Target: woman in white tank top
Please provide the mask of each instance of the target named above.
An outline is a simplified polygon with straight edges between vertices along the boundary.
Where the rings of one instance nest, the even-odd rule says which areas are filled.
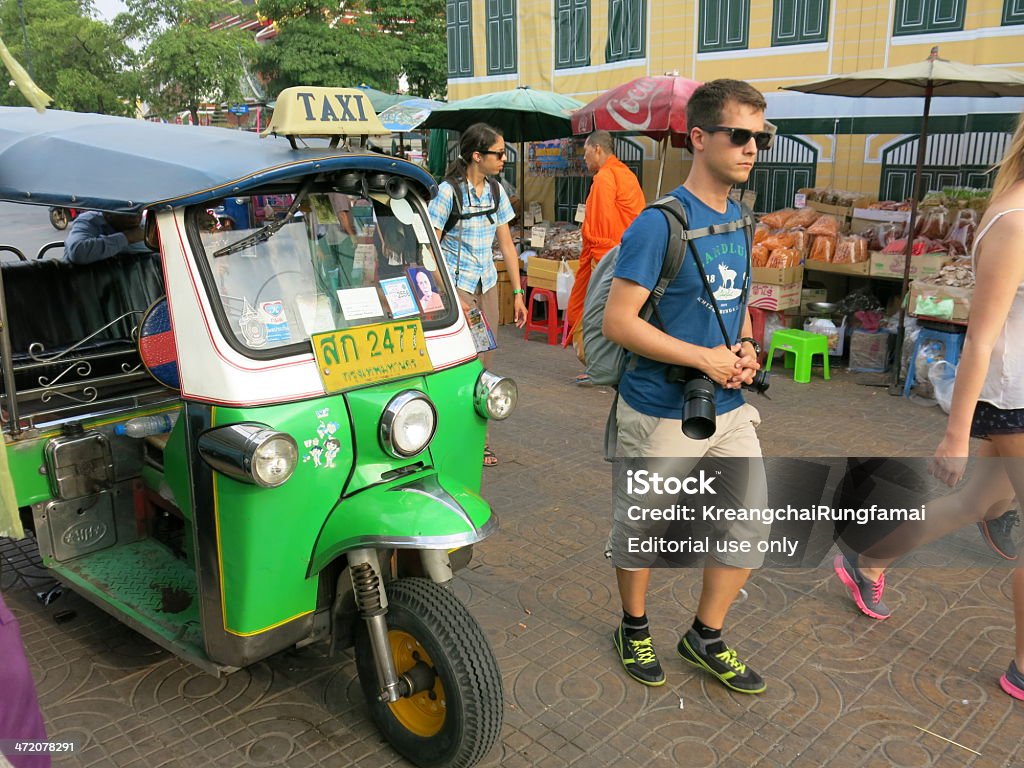
[[[957,492],[928,503],[928,524],[896,533],[886,558],[872,558],[862,553],[851,560],[837,555],[834,568],[861,611],[875,619],[887,619],[889,612],[882,599],[886,570],[898,554],[939,538],[970,523],[992,520],[1001,517],[1015,497],[1024,501],[1024,115],[999,167],[989,208],[981,222],[973,247],[976,286],[973,294],[966,339],[958,367],[947,429],[932,461],[931,474],[953,488],[964,477],[971,437],[983,439],[977,454],[983,459],[977,463],[968,482]],[[1013,596],[1016,630],[1014,658],[998,682],[1006,693],[1024,701],[1024,566],[1018,564],[1013,575]]]

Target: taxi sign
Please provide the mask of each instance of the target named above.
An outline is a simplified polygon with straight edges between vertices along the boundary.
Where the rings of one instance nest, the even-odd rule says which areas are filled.
[[[355,135],[386,135],[390,133],[380,122],[367,96],[360,89],[316,87],[292,87],[281,92],[277,99],[272,118],[262,135],[274,135],[319,138]]]
[[[380,323],[314,335],[311,339],[319,373],[327,393],[339,392],[347,389],[433,371],[433,367],[426,348],[421,319],[412,319]]]

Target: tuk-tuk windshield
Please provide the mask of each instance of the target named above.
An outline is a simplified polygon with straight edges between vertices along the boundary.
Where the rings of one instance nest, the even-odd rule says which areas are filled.
[[[295,195],[259,195],[230,198],[217,207],[197,207],[189,212],[201,245],[201,256],[209,266],[214,285],[211,292],[232,337],[247,350],[260,351],[286,347],[307,341],[314,334],[403,318],[420,318],[427,329],[445,326],[456,318],[453,294],[446,275],[433,256],[428,234],[429,223],[410,200],[372,194],[370,200],[358,199],[339,193],[313,192],[294,205]],[[258,233],[249,246],[238,248],[248,236]],[[266,227],[283,217],[289,219],[280,227]]]

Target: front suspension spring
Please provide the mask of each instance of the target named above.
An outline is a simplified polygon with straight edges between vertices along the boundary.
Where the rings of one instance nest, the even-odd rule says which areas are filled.
[[[375,615],[380,612],[382,607],[379,589],[379,578],[371,564],[363,562],[350,567],[356,604],[363,616]]]

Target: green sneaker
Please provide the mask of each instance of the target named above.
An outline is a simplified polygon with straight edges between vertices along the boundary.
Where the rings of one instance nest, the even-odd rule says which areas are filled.
[[[695,630],[691,629],[681,639],[677,647],[678,654],[686,663],[710,673],[729,689],[742,693],[755,694],[764,692],[766,688],[765,682],[759,675],[738,659],[736,651],[727,647],[719,654],[711,654],[704,651]]]
[[[620,659],[627,673],[642,684],[654,687],[663,685],[665,681],[665,675],[656,655],[651,637],[648,631],[644,630],[642,635],[630,637],[625,635],[623,625],[621,623],[613,635],[613,643],[619,654]]]

